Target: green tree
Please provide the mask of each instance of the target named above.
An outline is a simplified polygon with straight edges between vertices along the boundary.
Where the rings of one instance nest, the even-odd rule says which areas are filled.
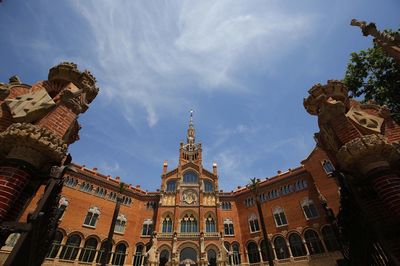
[[[366,50],[351,53],[350,61],[347,67],[346,73],[343,81],[348,88],[351,96],[356,97],[363,97],[364,101],[373,100],[380,105],[386,105],[392,114],[393,119],[400,123],[400,65],[391,57],[387,55],[382,47],[381,47],[375,43],[373,47]],[[400,34],[400,28],[397,32],[385,31],[390,34]]]

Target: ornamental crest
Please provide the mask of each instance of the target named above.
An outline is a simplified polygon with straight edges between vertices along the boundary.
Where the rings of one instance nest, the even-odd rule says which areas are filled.
[[[40,89],[42,90],[37,91],[18,96],[12,99],[6,99],[5,101],[9,108],[13,117],[16,122],[31,122],[41,118],[47,113],[49,108],[56,105],[45,89]]]
[[[182,201],[187,204],[192,205],[198,203],[198,197],[196,191],[192,190],[184,190],[182,196]]]
[[[366,129],[368,129],[377,133],[381,133],[381,127],[384,120],[383,118],[376,116],[352,107],[348,112],[346,115],[349,118],[358,125]]]

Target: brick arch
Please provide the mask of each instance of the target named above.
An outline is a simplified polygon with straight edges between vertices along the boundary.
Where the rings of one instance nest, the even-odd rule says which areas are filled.
[[[125,240],[121,240],[116,243],[115,244],[116,247],[117,245],[123,243],[121,244],[125,244],[127,250],[129,247],[129,243]]]
[[[187,213],[190,216],[192,213],[193,215],[197,220],[198,222],[199,220],[199,214],[190,209],[189,209],[187,210],[186,210],[180,214],[179,219],[180,221]]]
[[[165,243],[163,243],[158,249],[157,247],[157,251],[159,254],[164,250],[168,250],[170,253],[170,257],[172,253],[172,248],[169,244]]]
[[[166,218],[166,217],[168,214],[171,218],[172,220],[174,216],[173,212],[172,212],[168,210],[164,212],[161,214],[161,219],[160,219],[162,223],[162,219]]]
[[[247,246],[251,243],[255,243],[259,248],[259,246],[256,240],[252,239],[250,239],[246,241],[244,245],[244,248],[247,253]],[[233,241],[232,244],[234,243]]]
[[[317,233],[318,236],[321,237],[320,230],[315,229],[317,228],[309,227],[310,226],[306,227],[302,230],[301,237],[304,238],[305,238],[305,232],[309,230],[311,230]]]
[[[322,236],[322,232],[325,227],[331,227],[333,229],[332,225],[330,224],[325,224],[321,226],[318,231],[319,235]]]
[[[272,242],[278,237],[283,237],[286,241],[286,237],[282,234],[275,234],[275,236],[274,234],[270,240]]]
[[[68,234],[67,234],[66,230],[60,227],[58,227],[56,231],[58,231],[63,235],[63,239],[65,236],[66,238]]]
[[[74,231],[70,232],[67,236],[67,238],[71,236],[72,235],[76,234],[80,236],[81,237],[81,241],[84,241],[86,238],[84,234],[82,232],[78,231]]]
[[[179,255],[183,248],[189,247],[194,248],[196,250],[197,250],[199,256],[200,250],[199,246],[196,242],[192,241],[186,241],[182,243],[177,247],[177,252]]]
[[[302,232],[297,230],[298,229],[293,229],[289,231],[288,231],[285,237],[285,239],[286,239],[288,240],[290,235],[294,233],[298,234],[298,236],[299,234],[302,239],[303,237],[303,236]]]
[[[84,239],[85,243],[89,238],[94,238],[99,242],[97,243],[101,243],[102,242],[99,236],[93,234],[88,236]]]
[[[210,214],[211,214],[211,217],[215,219],[213,220],[216,220],[216,213],[212,211],[208,211],[204,214],[204,218],[203,216],[204,220],[206,217],[207,219]]]

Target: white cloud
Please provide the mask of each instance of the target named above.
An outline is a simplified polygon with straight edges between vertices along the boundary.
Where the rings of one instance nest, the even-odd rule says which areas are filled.
[[[149,126],[155,126],[161,113],[181,111],[182,102],[191,102],[184,90],[195,87],[198,93],[221,90],[238,91],[247,90],[235,76],[248,65],[260,65],[267,68],[273,68],[274,61],[292,48],[296,42],[306,35],[309,31],[312,20],[311,16],[284,13],[272,4],[262,1],[164,1],[97,1],[75,1],[74,8],[87,22],[91,32],[85,37],[94,36],[93,44],[97,57],[96,62],[90,67],[98,77],[103,86],[109,90],[105,95],[115,98],[120,104],[124,112],[135,115],[126,120],[139,120],[145,115]]]

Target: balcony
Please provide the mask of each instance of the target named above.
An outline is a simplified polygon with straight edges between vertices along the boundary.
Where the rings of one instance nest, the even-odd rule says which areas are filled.
[[[183,238],[189,238],[200,237],[200,233],[198,232],[180,232],[182,233],[178,233],[178,237]]]

